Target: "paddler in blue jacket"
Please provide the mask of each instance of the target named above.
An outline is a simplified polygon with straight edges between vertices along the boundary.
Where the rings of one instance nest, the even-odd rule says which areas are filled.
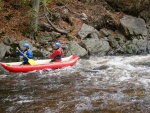
[[[24,56],[24,63],[23,61],[22,65],[26,65],[29,64],[28,59],[28,58],[31,59],[33,58],[33,54],[31,50],[28,48],[30,47],[28,43],[24,43],[23,46],[23,50],[21,52],[18,47],[16,48],[18,52],[18,53],[20,56]]]

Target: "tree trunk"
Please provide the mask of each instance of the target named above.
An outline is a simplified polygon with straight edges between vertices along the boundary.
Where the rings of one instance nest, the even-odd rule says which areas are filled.
[[[150,20],[150,0],[149,0],[148,9],[148,16]]]
[[[40,0],[34,0],[33,5],[33,10],[34,12],[32,16],[33,16],[32,21],[33,24],[30,24],[34,26],[32,26],[33,28],[34,34],[36,34],[38,29],[38,24],[39,16],[38,18],[39,14],[38,16],[39,10],[39,8]]]

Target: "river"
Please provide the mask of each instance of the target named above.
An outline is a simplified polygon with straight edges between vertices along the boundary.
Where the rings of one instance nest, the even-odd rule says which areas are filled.
[[[150,55],[138,55],[136,56],[105,56],[101,57],[93,56],[88,59],[80,59],[74,66],[56,70],[52,70],[38,71],[27,73],[6,73],[0,72],[0,113],[56,113],[150,113]]]

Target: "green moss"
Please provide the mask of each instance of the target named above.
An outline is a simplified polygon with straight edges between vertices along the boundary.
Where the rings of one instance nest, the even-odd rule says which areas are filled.
[[[0,3],[0,10],[3,10],[4,4],[1,0]]]
[[[73,36],[69,35],[67,35],[66,38],[70,41],[71,41],[75,38]]]
[[[34,58],[35,57],[43,57],[43,54],[39,51],[33,51]]]
[[[43,36],[46,37],[52,37],[54,36],[50,33],[47,33]]]

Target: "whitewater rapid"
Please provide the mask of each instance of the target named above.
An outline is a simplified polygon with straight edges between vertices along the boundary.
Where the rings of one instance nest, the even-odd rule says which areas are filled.
[[[56,70],[36,71],[28,73],[1,73],[0,78],[0,100],[0,108],[2,112],[20,112],[24,111],[28,112],[51,113],[102,113],[123,112],[127,113],[132,112],[148,113],[150,109],[150,55],[138,55],[134,56],[106,56],[100,57],[96,56],[92,56],[88,59],[80,59],[73,67],[69,67]]]

